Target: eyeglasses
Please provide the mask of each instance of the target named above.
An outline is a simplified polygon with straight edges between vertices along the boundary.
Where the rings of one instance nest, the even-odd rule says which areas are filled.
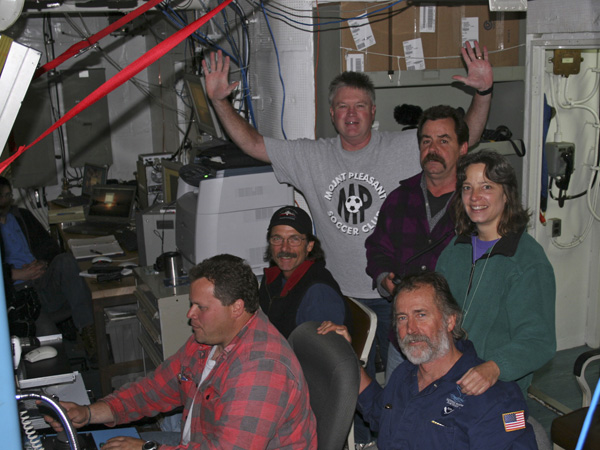
[[[304,238],[298,235],[294,235],[290,236],[286,239],[278,235],[274,235],[269,238],[269,243],[273,245],[282,245],[284,241],[287,241],[288,245],[292,247],[299,247],[306,238]]]

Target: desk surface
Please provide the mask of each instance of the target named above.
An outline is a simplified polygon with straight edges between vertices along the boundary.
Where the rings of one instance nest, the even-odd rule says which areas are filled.
[[[54,347],[57,351],[57,356],[44,360],[32,363],[25,360],[24,356],[29,350],[24,353],[17,371],[17,382],[20,388],[27,388],[43,386],[60,383],[69,383],[75,381],[75,375],[69,363],[61,336],[55,335],[53,336],[44,336],[39,338],[41,345]]]
[[[134,276],[124,276],[120,281],[97,282],[95,278],[85,278],[88,285],[91,291],[93,299],[126,295],[133,293],[135,289],[135,285]],[[132,263],[137,265],[139,261],[137,251],[125,251],[125,254],[111,257],[114,266],[124,262]],[[65,243],[70,239],[81,239],[92,238],[96,236],[67,233],[60,229],[61,236]],[[85,271],[92,266],[91,260],[78,260],[78,264],[81,270]]]
[[[109,439],[115,437],[124,436],[128,436],[136,438],[140,438],[138,431],[133,427],[128,427],[124,428],[114,428],[103,430],[96,430],[91,432],[98,449],[101,449],[104,443]]]
[[[120,281],[99,282],[93,278],[85,278],[92,294],[95,333],[98,347],[98,360],[102,390],[102,395],[107,395],[112,391],[111,380],[113,376],[139,372],[143,371],[143,360],[137,360],[118,363],[111,362],[109,356],[106,326],[105,321],[105,308],[124,305],[136,304],[137,300],[134,294],[136,287],[133,275],[123,277]],[[122,262],[130,262],[138,264],[138,252],[127,252],[122,256],[111,257],[113,264],[117,265]],[[83,239],[93,237],[85,235],[66,233],[60,228],[60,235],[64,242],[72,238]],[[79,260],[78,265],[82,271],[87,270],[92,264],[91,260]]]
[[[127,427],[123,428],[114,428],[102,430],[86,431],[78,431],[79,448],[86,450],[90,450],[94,449],[98,450],[102,449],[107,440],[114,437],[127,436],[136,438],[140,438],[138,431],[133,427]],[[55,433],[44,435],[42,442],[45,449],[53,449],[64,448],[61,444],[57,444],[55,440]],[[68,444],[66,448],[70,448]]]

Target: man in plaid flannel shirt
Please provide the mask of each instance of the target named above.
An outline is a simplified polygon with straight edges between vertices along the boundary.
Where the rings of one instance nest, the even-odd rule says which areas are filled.
[[[130,437],[117,437],[107,441],[103,449],[278,449],[317,449],[316,421],[309,402],[309,391],[298,361],[287,342],[259,309],[257,283],[250,267],[239,258],[231,255],[219,255],[204,261],[190,271],[190,308],[187,314],[194,333],[182,348],[146,377],[128,385],[88,407],[66,402],[62,403],[74,425],[79,428],[90,423],[101,423],[111,426],[133,421],[183,406],[183,429],[179,445],[172,446]],[[50,424],[58,431],[62,428],[59,423],[47,417]]]

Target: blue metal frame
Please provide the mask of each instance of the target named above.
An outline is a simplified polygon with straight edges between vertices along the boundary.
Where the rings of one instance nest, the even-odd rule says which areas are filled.
[[[3,274],[0,272],[0,387],[0,414],[2,418],[0,421],[0,436],[2,436],[2,448],[18,449],[22,448],[20,420],[19,422],[16,397],[16,388],[9,328],[8,323]],[[0,268],[2,261],[0,255]]]

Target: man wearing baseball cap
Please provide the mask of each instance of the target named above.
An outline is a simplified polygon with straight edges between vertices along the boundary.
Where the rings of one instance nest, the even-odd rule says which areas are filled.
[[[329,320],[335,323],[346,323],[350,316],[346,311],[346,305],[337,282],[325,267],[324,253],[318,239],[312,234],[313,228],[311,219],[305,211],[295,206],[286,206],[276,211],[271,219],[267,235],[268,246],[265,256],[265,260],[271,261],[271,266],[265,270],[259,293],[261,308],[280,332],[287,338],[298,325],[307,321],[320,321]]]

